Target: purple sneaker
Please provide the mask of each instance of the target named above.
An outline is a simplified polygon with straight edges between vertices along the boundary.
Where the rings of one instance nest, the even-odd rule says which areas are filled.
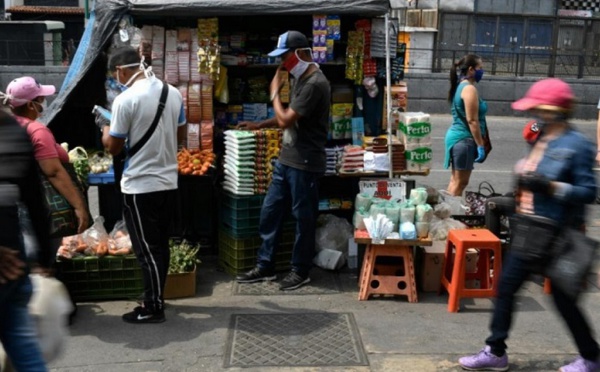
[[[578,356],[573,362],[560,368],[559,371],[562,372],[596,372],[600,371],[600,362],[587,360],[580,356]]]
[[[475,371],[505,371],[509,370],[508,359],[506,352],[503,356],[499,357],[491,353],[491,349],[490,346],[486,346],[477,354],[463,357],[459,359],[459,363],[464,370]]]

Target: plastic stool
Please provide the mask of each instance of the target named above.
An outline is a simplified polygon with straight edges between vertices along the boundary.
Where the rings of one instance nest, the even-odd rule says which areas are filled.
[[[367,300],[369,296],[374,294],[395,295],[404,295],[408,296],[408,301],[413,303],[418,301],[415,279],[414,270],[412,247],[400,245],[385,245],[369,244],[366,249],[360,276],[360,282],[359,300]],[[386,265],[377,263],[377,257],[401,257],[403,262],[402,265]]]
[[[464,230],[449,230],[445,252],[445,258],[442,269],[441,289],[445,288],[449,294],[448,312],[458,312],[460,298],[467,298],[494,297],[496,292],[502,267],[501,241],[487,229],[468,229]],[[476,248],[479,252],[479,256],[476,273],[466,273],[466,256],[469,248]],[[467,279],[478,279],[480,283],[480,289],[469,289],[464,286]],[[491,263],[492,254],[493,252],[493,265]],[[493,272],[489,269],[493,267]]]

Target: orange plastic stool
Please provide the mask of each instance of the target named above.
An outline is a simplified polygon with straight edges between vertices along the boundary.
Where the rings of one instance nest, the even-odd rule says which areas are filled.
[[[408,296],[408,301],[413,303],[418,301],[416,288],[412,248],[413,247],[400,245],[386,245],[368,244],[366,249],[360,276],[360,282],[359,300],[367,300],[370,296],[375,294],[392,295],[404,295]],[[403,261],[402,265],[386,265],[377,263],[377,257],[400,257]]]
[[[487,229],[468,229],[464,230],[449,230],[445,252],[445,258],[442,269],[441,288],[445,288],[449,294],[448,312],[458,312],[460,299],[467,298],[494,297],[496,292],[502,267],[501,241]],[[479,256],[476,273],[466,273],[466,256],[469,248],[476,248],[479,252]],[[464,282],[469,279],[478,279],[480,283],[480,289],[467,289]],[[493,275],[490,270],[493,252]]]

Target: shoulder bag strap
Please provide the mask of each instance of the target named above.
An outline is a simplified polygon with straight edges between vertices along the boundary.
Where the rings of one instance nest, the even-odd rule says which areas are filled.
[[[127,155],[130,159],[132,157],[142,148],[152,135],[155,130],[157,126],[161,116],[164,109],[168,94],[168,85],[165,81],[163,83],[161,94],[156,114],[152,123],[150,127],[141,139],[133,146],[127,151]]]

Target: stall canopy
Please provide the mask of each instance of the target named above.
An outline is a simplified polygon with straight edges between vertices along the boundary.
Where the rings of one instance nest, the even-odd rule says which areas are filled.
[[[275,15],[348,14],[360,15],[365,17],[383,15],[389,11],[390,5],[389,0],[331,0],[327,1],[319,0],[100,0],[95,2],[94,7],[79,46],[57,97],[49,108],[44,120],[48,125],[52,125],[62,111],[69,108],[68,104],[73,92],[84,79],[100,55],[104,51],[117,27],[120,19],[127,14],[134,16],[187,17],[240,16]]]

